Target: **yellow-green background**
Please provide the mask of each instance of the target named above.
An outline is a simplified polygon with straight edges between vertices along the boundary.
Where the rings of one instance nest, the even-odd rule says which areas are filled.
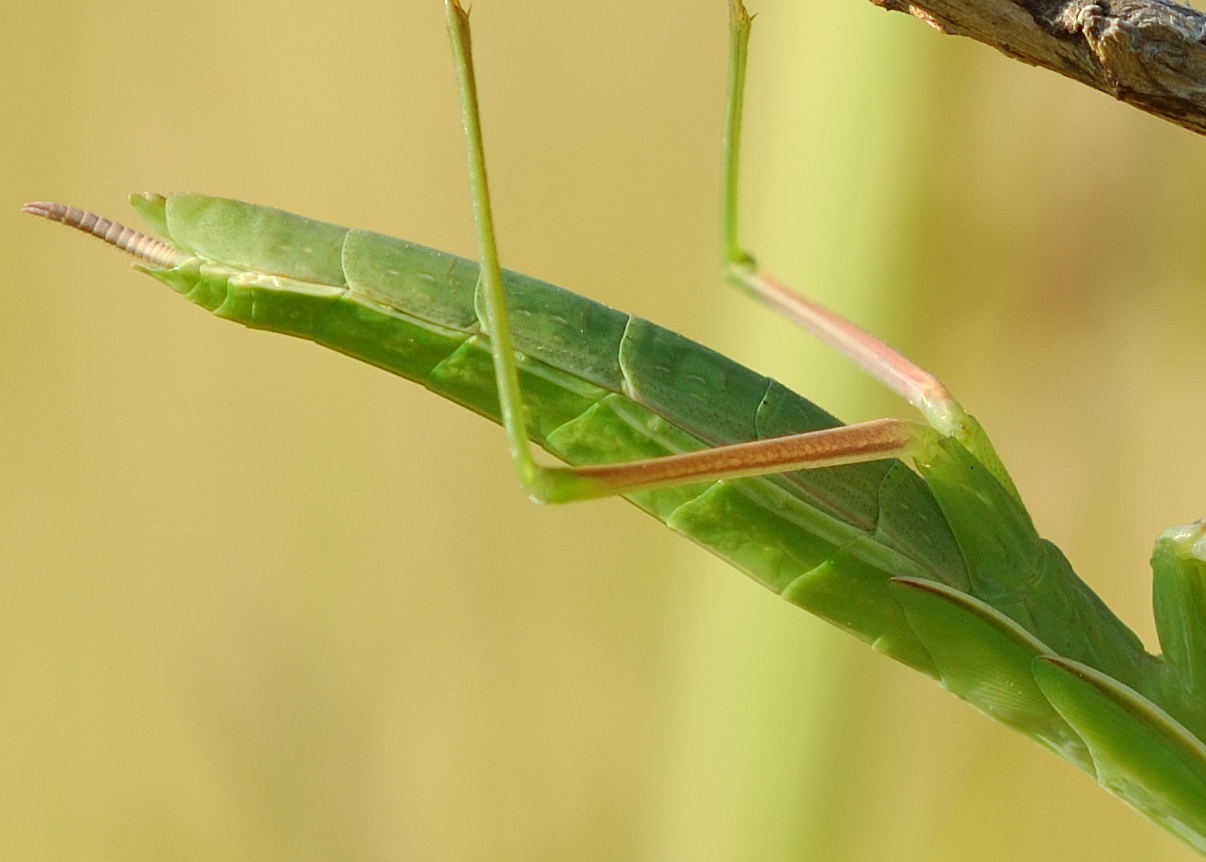
[[[15,213],[23,199],[58,198],[126,218],[125,193],[147,189],[224,193],[471,254],[471,224],[451,72],[438,1],[92,3],[72,0],[5,0],[0,15],[0,223],[6,272],[0,318],[0,858],[16,860],[1120,860],[1191,859],[1190,852],[1095,787],[1090,779],[842,634],[788,606],[617,500],[540,510],[516,492],[498,429],[416,387],[300,341],[249,332],[205,316],[94,243]],[[1073,84],[856,0],[757,0],[748,133],[745,237],[768,267],[888,338],[941,375],[990,428],[1043,530],[1150,643],[1148,553],[1157,531],[1206,511],[1202,447],[1206,141]],[[680,330],[785,381],[848,419],[910,412],[864,376],[718,283],[717,186],[725,37],[723,0],[477,1],[474,17],[489,151],[504,262]]]

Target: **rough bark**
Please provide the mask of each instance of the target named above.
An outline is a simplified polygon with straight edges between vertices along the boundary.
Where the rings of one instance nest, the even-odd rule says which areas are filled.
[[[1120,100],[1196,132],[1206,135],[1206,16],[1191,8],[1154,0],[972,0],[870,0],[878,6],[916,16],[942,32],[970,37],[992,46],[1011,57],[1052,70],[1104,91]]]

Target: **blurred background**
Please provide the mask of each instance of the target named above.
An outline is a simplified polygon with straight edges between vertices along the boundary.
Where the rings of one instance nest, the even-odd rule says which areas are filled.
[[[948,860],[1190,860],[1191,852],[1096,788],[1092,780],[897,665],[774,597],[618,500],[539,509],[516,491],[499,429],[417,387],[302,341],[247,331],[206,316],[95,243],[16,213],[25,199],[59,199],[129,220],[128,192],[190,190],[231,195],[472,255],[472,230],[452,72],[437,0],[100,4],[71,0],[5,0],[0,38],[2,232],[8,276],[0,324],[0,585],[0,857],[16,860]],[[1147,555],[1159,530],[1206,514],[1202,452],[1206,141],[1058,77],[857,1],[750,0],[755,24],[746,147],[745,240],[767,267],[883,336],[942,376],[991,431],[1040,525],[1111,605],[1152,644]],[[853,368],[719,282],[719,149],[727,36],[724,0],[577,4],[543,0],[477,0],[473,20],[503,262],[684,332],[794,387],[848,420],[911,412]]]

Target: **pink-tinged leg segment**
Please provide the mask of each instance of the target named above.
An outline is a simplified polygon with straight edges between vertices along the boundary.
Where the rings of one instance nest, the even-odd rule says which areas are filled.
[[[966,418],[964,410],[937,377],[919,367],[882,341],[830,310],[795,291],[772,276],[751,266],[736,264],[729,268],[729,276],[765,304],[812,333],[847,357],[916,407],[937,431],[951,436]]]
[[[572,493],[573,499],[621,494],[695,482],[723,480],[909,456],[933,440],[935,432],[926,426],[900,419],[879,419],[866,422],[775,438],[738,443],[687,453],[624,463],[572,467],[576,481]],[[546,502],[562,502],[561,492],[550,489]]]

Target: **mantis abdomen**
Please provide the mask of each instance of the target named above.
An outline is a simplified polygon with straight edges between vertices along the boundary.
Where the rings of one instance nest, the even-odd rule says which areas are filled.
[[[178,267],[141,267],[186,297],[222,317],[254,327],[303,337],[410,379],[495,421],[500,417],[489,347],[476,307],[477,263],[380,234],[334,226],[264,207],[192,194],[135,198],[139,210],[181,249],[200,258]],[[507,272],[507,299],[521,364],[529,434],[553,455],[575,464],[661,455],[839,425],[834,417],[779,384],[673,332],[533,278]],[[907,573],[965,589],[968,583],[954,536],[901,523],[903,506],[912,520],[920,515],[941,528],[945,522],[925,484],[900,462],[876,462],[752,479],[690,485],[633,493],[634,503],[781,593],[800,575],[839,555],[882,567],[879,579]],[[846,622],[870,640],[880,636],[862,615]]]

